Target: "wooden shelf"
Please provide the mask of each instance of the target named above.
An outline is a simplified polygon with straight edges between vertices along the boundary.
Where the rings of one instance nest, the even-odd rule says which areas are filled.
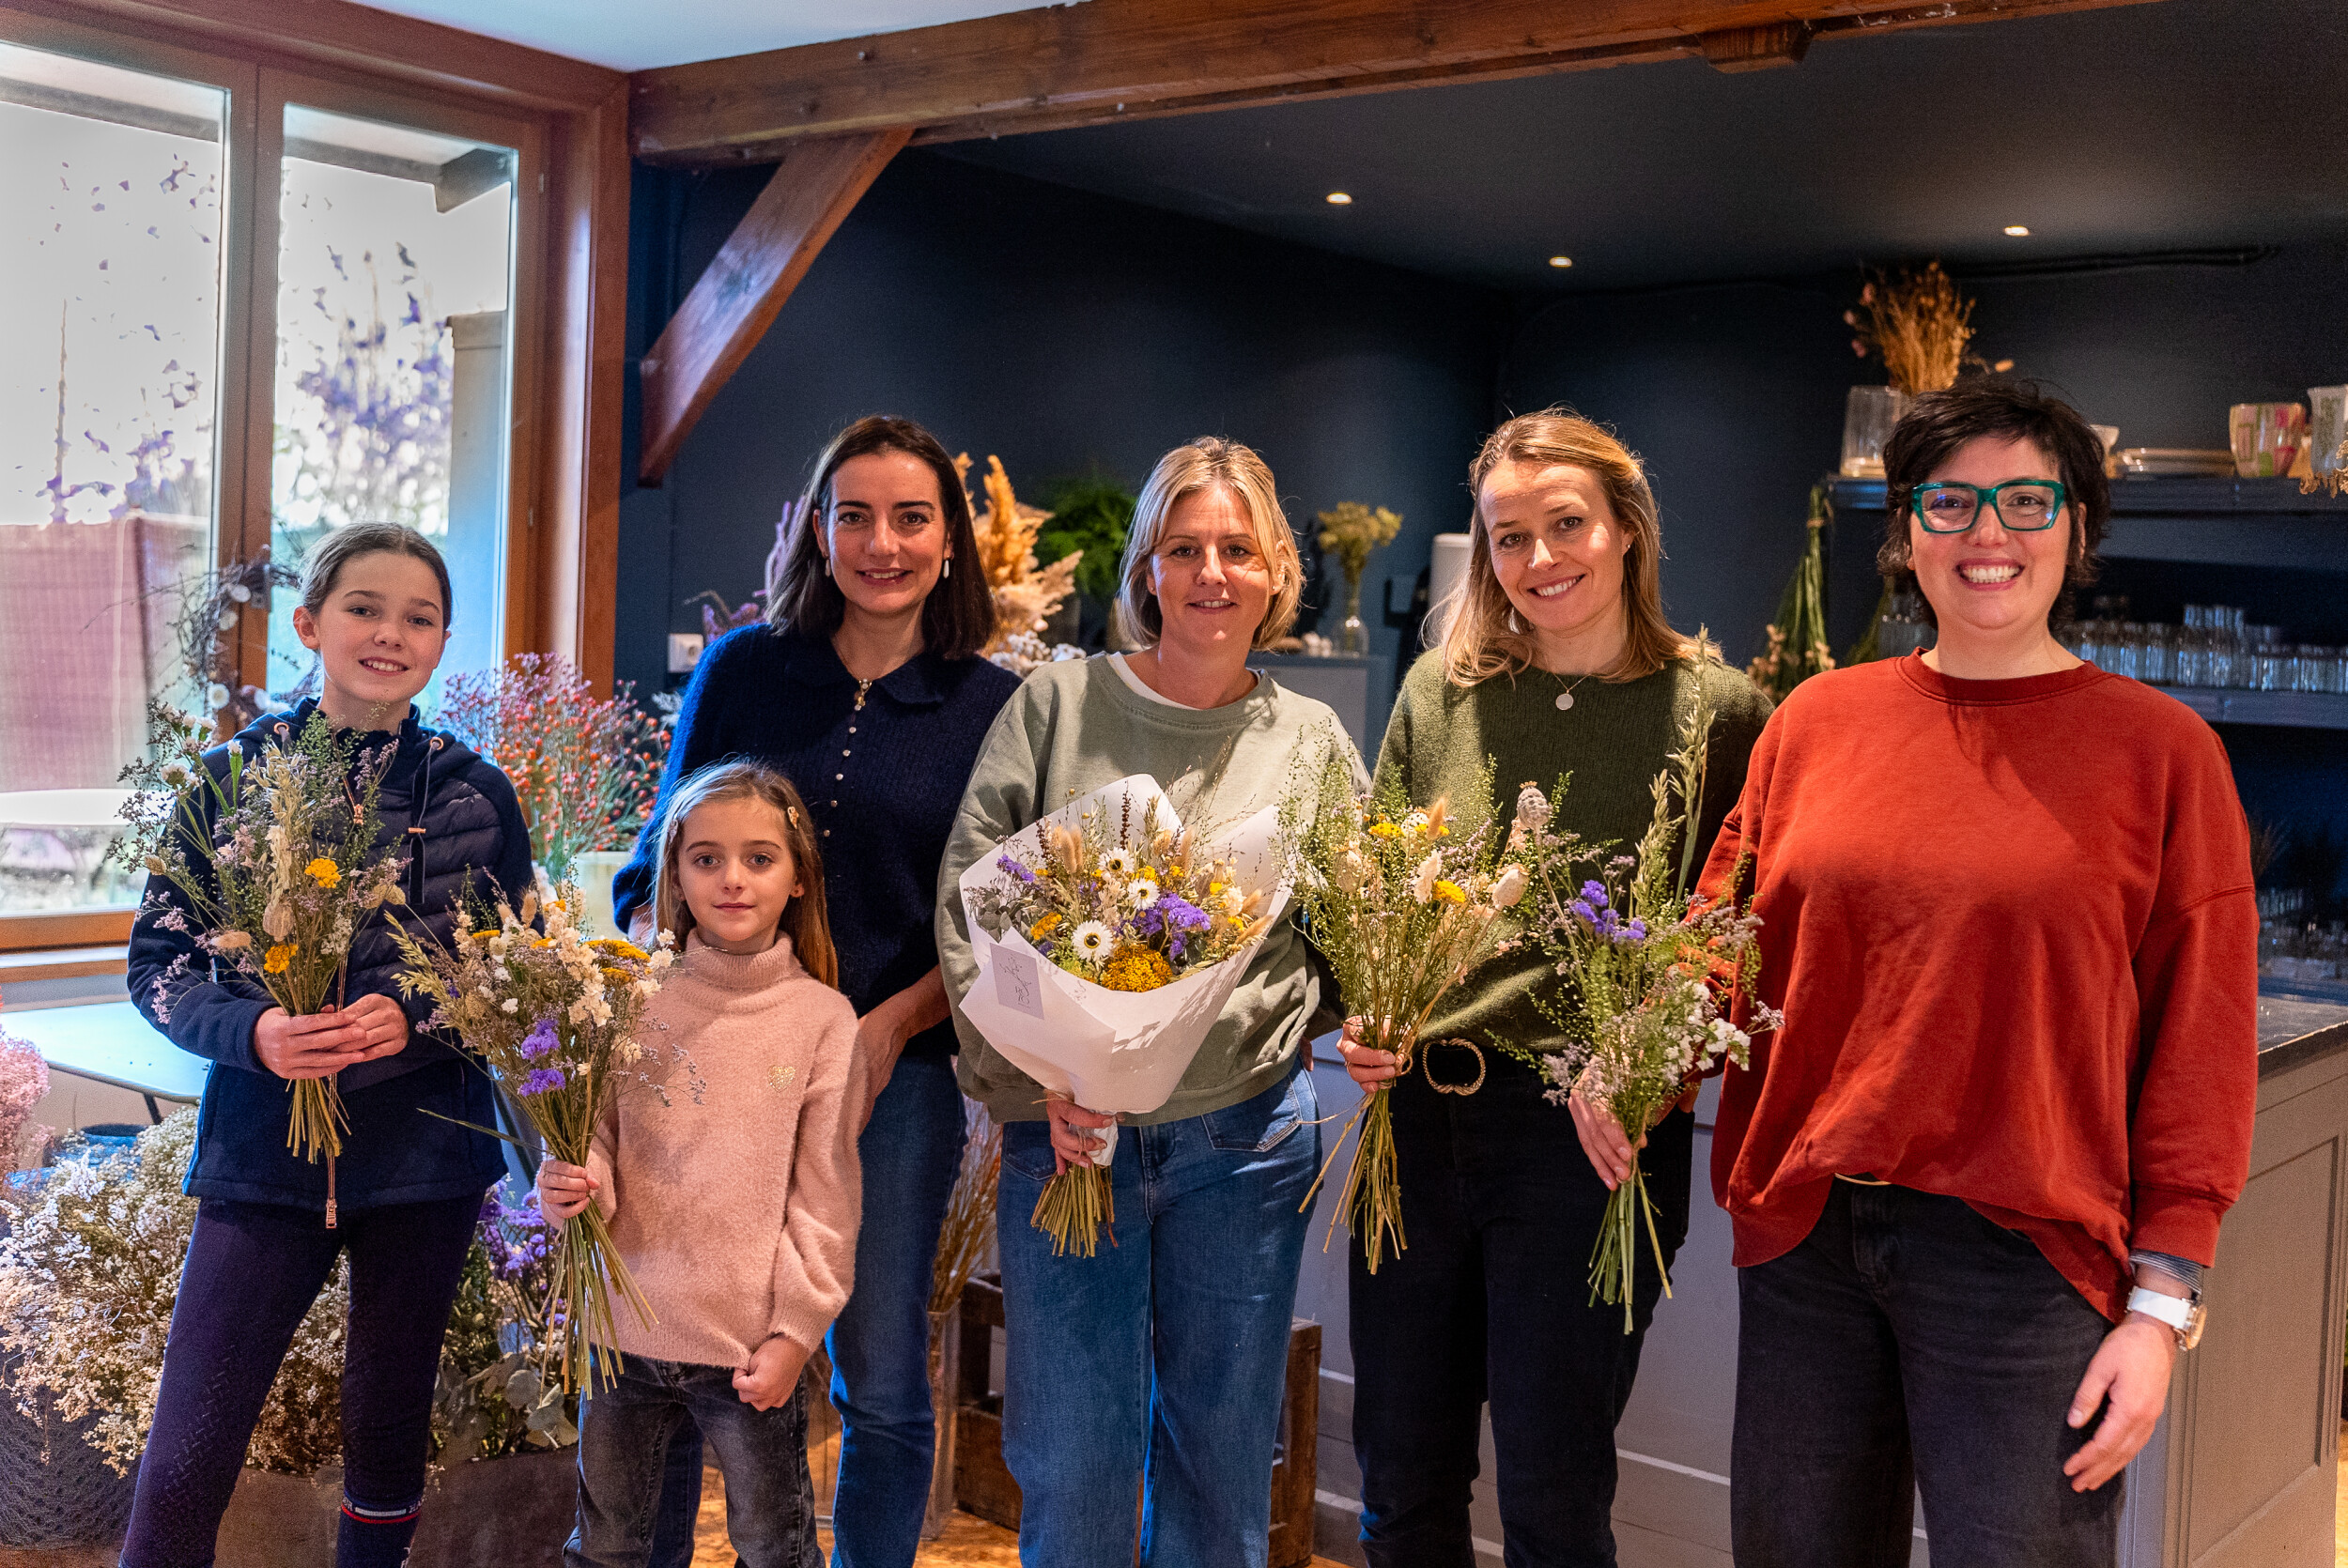
[[[2348,497],[2300,494],[2296,481],[2181,477],[2121,479],[2112,483],[2112,523],[2100,553],[2109,558],[2348,573]],[[1835,477],[1829,484],[1837,510],[1880,512],[1885,504],[1885,483]]]
[[[2348,696],[2329,693],[2164,686],[2157,688],[2177,699],[2210,722],[2304,729],[2348,730]]]

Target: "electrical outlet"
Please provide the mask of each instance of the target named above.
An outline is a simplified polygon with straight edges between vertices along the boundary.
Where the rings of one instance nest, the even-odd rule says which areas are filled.
[[[688,673],[695,668],[703,650],[705,638],[702,633],[670,633],[668,638],[668,652],[667,668],[670,673]]]

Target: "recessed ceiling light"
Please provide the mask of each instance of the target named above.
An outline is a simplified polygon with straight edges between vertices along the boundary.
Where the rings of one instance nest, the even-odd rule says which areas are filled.
[[[1574,265],[1572,257],[1566,255],[1553,255],[1549,258],[1548,263],[1551,267],[1558,269],[1568,269]]]
[[[2003,227],[2003,233],[2009,237],[2020,238],[2029,237],[2031,232],[2028,226],[2021,224],[2010,224]]]
[[[1342,191],[1332,191],[1325,198],[1328,204],[1338,206],[1350,205],[1353,199],[1350,193]]]

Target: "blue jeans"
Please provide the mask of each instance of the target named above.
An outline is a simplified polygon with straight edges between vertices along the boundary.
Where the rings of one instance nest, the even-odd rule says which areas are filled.
[[[1203,1115],[1154,1126],[1120,1128],[1111,1173],[1117,1218],[1093,1257],[1054,1256],[1051,1239],[1027,1221],[1055,1163],[1046,1122],[1019,1120],[1004,1127],[999,1237],[1007,1330],[1004,1458],[1024,1497],[1019,1548],[1024,1568],[1090,1568],[1135,1560],[1135,1482],[1145,1482],[1138,1560],[1145,1568],[1261,1568],[1267,1560],[1271,1478],[1298,1273],[1308,1217],[1298,1208],[1319,1165],[1318,1107],[1309,1074],[1300,1071],[1248,1101]]]
[[[1921,1488],[1934,1568],[2109,1568],[2115,1561],[2124,1476],[2088,1493],[2074,1492],[2061,1467],[2091,1437],[2106,1410],[2075,1431],[2064,1419],[2076,1389],[2110,1326],[2022,1234],[2003,1229],[1954,1197],[1836,1181],[1813,1233],[1790,1253],[1738,1271],[1740,1319],[1731,1494],[1734,1554],[1739,1568],[1902,1568],[1910,1559],[1913,1496]]]
[[[743,1401],[733,1385],[734,1369],[627,1356],[613,1385],[595,1391],[582,1406],[577,1526],[564,1551],[564,1568],[642,1568],[649,1559],[668,1454],[680,1429],[696,1430],[715,1451],[726,1482],[728,1534],[742,1568],[816,1568],[820,1561],[806,1452],[806,1400],[803,1387],[782,1405],[761,1412]]]
[[[834,1568],[912,1568],[927,1502],[935,1437],[927,1374],[928,1304],[936,1245],[965,1140],[963,1101],[950,1057],[901,1057],[858,1143],[864,1196],[852,1295],[832,1329],[826,1345],[834,1368],[830,1396],[843,1418],[833,1512]],[[650,1568],[690,1568],[703,1451],[689,1430],[671,1448]]]

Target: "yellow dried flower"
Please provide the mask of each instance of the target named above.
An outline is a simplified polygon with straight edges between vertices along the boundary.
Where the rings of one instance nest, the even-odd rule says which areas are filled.
[[[337,887],[342,880],[342,874],[339,867],[332,858],[322,857],[314,858],[304,869],[305,873],[320,887],[331,889]]]
[[[602,952],[634,961],[648,961],[648,954],[632,943],[620,938],[601,938],[592,940],[588,945]]]
[[[1459,885],[1447,880],[1438,880],[1433,887],[1436,899],[1455,904],[1463,904],[1467,901],[1465,893]]]
[[[1390,838],[1399,837],[1401,830],[1397,824],[1389,822],[1380,822],[1371,824],[1368,829],[1369,834],[1377,837]]]
[[[1135,944],[1119,948],[1104,965],[1100,983],[1107,990],[1133,992],[1152,991],[1170,983],[1174,977],[1171,966],[1165,957],[1151,948]]]
[[[1055,912],[1045,915],[1029,928],[1027,935],[1030,942],[1039,944],[1064,922],[1061,914]]]
[[[272,975],[283,974],[289,968],[291,961],[298,949],[298,944],[286,943],[271,946],[265,956],[263,966],[265,973]]]

